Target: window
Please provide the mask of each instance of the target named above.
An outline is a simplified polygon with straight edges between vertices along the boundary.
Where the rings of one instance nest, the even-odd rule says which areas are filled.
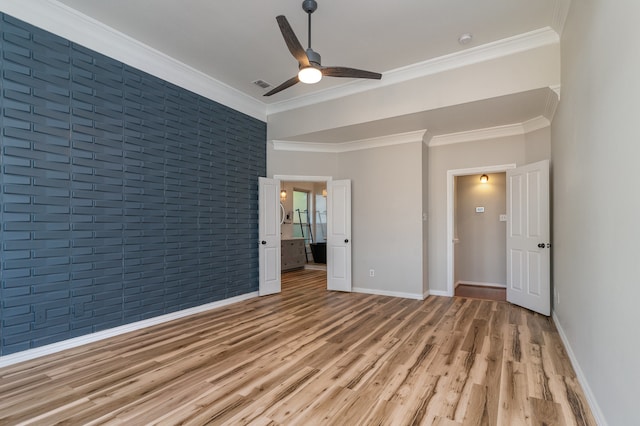
[[[309,192],[294,189],[293,194],[293,237],[302,237],[308,240],[310,239],[309,232],[310,228],[309,223]]]
[[[327,217],[326,215],[327,211],[326,204],[326,197],[320,194],[316,194],[315,219],[315,242],[322,242],[326,241],[326,221]]]

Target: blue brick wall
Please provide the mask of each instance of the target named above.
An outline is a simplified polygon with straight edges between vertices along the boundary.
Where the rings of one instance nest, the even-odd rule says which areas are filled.
[[[8,16],[0,15],[1,127],[0,236],[0,355],[4,355],[257,290],[258,284],[258,178],[266,173],[266,124],[224,106]]]

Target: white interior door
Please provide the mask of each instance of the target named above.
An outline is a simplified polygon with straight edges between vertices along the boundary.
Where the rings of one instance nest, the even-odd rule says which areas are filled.
[[[546,315],[550,315],[550,231],[549,208],[549,160],[539,162],[509,170],[507,172],[507,296],[509,302]]]
[[[351,181],[347,180],[327,181],[327,290],[333,290],[350,292],[352,287],[351,276]]]
[[[259,294],[260,296],[281,292],[281,249],[280,226],[280,205],[279,200],[280,184],[279,180],[265,178],[259,177],[259,242]]]

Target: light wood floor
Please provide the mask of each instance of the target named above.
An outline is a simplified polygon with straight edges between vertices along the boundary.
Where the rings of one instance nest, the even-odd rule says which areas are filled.
[[[424,302],[380,296],[325,291],[325,272],[303,270],[284,274],[282,294],[258,298],[6,368],[0,370],[0,424],[141,424],[366,425],[595,425],[555,327],[549,319],[502,302],[457,298],[430,297]]]
[[[492,287],[480,286],[464,284],[459,284],[455,289],[455,296],[481,299],[490,300],[502,301],[506,301],[506,288]]]

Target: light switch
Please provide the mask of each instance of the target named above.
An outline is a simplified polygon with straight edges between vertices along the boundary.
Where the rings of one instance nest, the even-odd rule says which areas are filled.
[[[485,212],[485,208],[483,207],[476,207],[475,209],[476,213],[483,213]]]
[[[499,217],[499,221],[504,222],[508,221],[507,220],[507,215],[505,214],[500,214]]]

